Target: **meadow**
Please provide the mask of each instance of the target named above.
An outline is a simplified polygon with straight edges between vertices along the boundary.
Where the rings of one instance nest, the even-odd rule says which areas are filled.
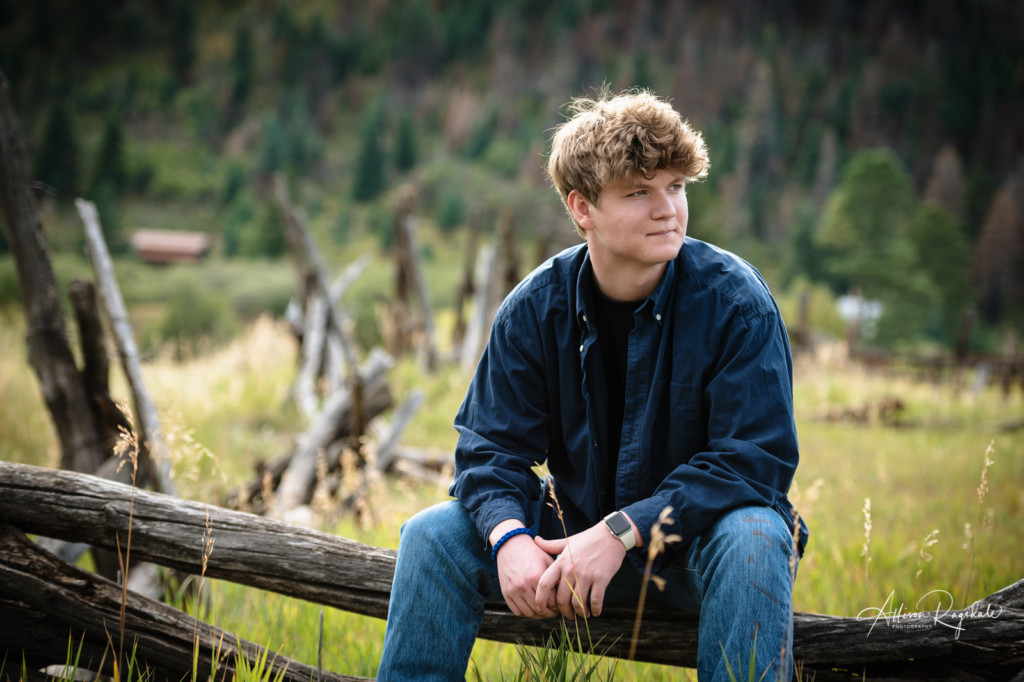
[[[1024,497],[1024,431],[1000,428],[1024,413],[1024,399],[1019,388],[1007,395],[968,372],[960,380],[928,381],[905,370],[868,371],[849,361],[838,346],[824,344],[817,353],[796,356],[795,401],[803,457],[790,495],[811,528],[811,541],[799,568],[795,594],[795,610],[853,616],[886,603],[912,610],[935,608],[918,600],[937,589],[949,594],[958,608],[1024,577],[1024,526],[1020,521]],[[298,348],[285,323],[264,315],[251,322],[233,340],[185,357],[170,351],[153,354],[144,367],[147,384],[163,416],[182,496],[214,503],[247,480],[255,464],[286,452],[304,424],[288,398]],[[323,667],[343,674],[374,676],[383,633],[383,622],[218,581],[205,582],[210,606],[206,618],[223,629],[315,666],[321,610],[323,614]],[[24,326],[17,312],[0,313],[0,458],[55,467],[58,460],[56,440],[23,348]],[[318,521],[322,529],[375,546],[397,548],[399,524],[412,513],[447,496],[445,488],[391,477],[374,479],[367,505],[357,517],[326,504]],[[411,359],[401,359],[390,377],[398,400],[414,387],[426,392],[427,400],[403,438],[410,445],[451,452],[456,436],[450,424],[468,380],[454,365],[426,375]],[[514,677],[521,655],[516,646],[478,641],[469,673],[487,680]],[[662,666],[617,662],[616,680],[676,680],[690,673]],[[874,408],[897,399],[903,406],[899,427],[885,422]],[[112,377],[115,396],[127,395],[119,375]]]

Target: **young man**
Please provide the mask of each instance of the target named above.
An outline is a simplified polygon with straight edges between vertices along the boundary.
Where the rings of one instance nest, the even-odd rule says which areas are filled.
[[[699,617],[698,674],[702,680],[728,679],[725,656],[735,672],[755,655],[758,679],[788,679],[791,673],[793,538],[807,539],[785,496],[799,459],[792,405],[792,364],[786,329],[763,278],[742,259],[687,236],[686,183],[706,176],[709,164],[704,141],[665,101],[644,92],[574,102],[574,115],[555,132],[547,171],[586,243],[556,255],[525,278],[505,300],[494,321],[490,338],[454,424],[459,432],[452,501],[425,510],[408,521],[402,531],[379,680],[463,679],[486,600],[503,599],[515,615],[531,618],[599,616],[606,601],[636,600],[652,527],[666,507],[674,524],[664,529],[684,538],[657,559],[655,568],[668,587],[652,596]],[[548,466],[562,518],[557,518],[546,497],[549,484],[534,472],[537,464]]]

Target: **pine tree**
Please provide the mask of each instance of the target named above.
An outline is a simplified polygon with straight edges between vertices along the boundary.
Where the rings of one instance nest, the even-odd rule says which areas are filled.
[[[1015,324],[1020,330],[1024,330],[1024,268],[1024,176],[1016,175],[1007,179],[997,192],[989,208],[977,246],[973,267],[973,276],[979,297],[980,310],[985,319],[993,324],[1006,323]]]
[[[360,146],[356,162],[353,190],[353,197],[356,201],[363,202],[374,199],[385,189],[386,179],[382,140],[384,117],[382,104],[378,102],[368,107],[362,125]]]
[[[192,70],[196,56],[195,15],[196,11],[194,5],[186,0],[180,0],[172,5],[170,12],[171,51],[171,68],[178,87],[191,84]]]
[[[91,187],[94,194],[102,187],[106,187],[117,196],[126,188],[127,174],[124,150],[124,138],[121,120],[116,114],[111,114],[105,121],[103,133],[95,164]]]
[[[401,172],[411,171],[415,166],[417,161],[418,149],[414,124],[412,117],[408,112],[403,112],[397,123],[395,146],[395,169]]]
[[[908,235],[917,258],[917,268],[927,275],[938,297],[938,303],[932,313],[932,326],[939,339],[949,344],[954,344],[964,312],[971,300],[970,273],[972,247],[961,225],[949,210],[934,203],[924,203],[909,224]]]
[[[77,191],[79,149],[71,118],[63,104],[58,104],[51,111],[46,124],[40,148],[35,160],[34,173],[36,179],[52,187],[58,199],[71,199]]]
[[[859,288],[868,298],[878,298],[897,287],[901,273],[913,264],[913,253],[905,230],[916,208],[911,179],[897,158],[889,150],[875,149],[858,153],[849,163],[840,183],[828,198],[822,218],[815,235],[815,244],[829,253],[826,265],[834,285]]]
[[[243,21],[236,29],[234,39],[234,48],[230,64],[232,83],[228,105],[225,110],[222,122],[222,128],[227,129],[235,125],[240,120],[245,107],[249,99],[254,81],[255,59],[251,28],[247,22]]]
[[[908,227],[918,209],[910,177],[893,153],[882,148],[858,153],[851,159],[839,185],[827,200],[823,217],[815,236],[815,242],[825,255],[825,265],[834,286],[882,303],[884,313],[878,323],[876,340],[884,346],[921,335],[927,328],[932,311],[940,304],[940,296],[928,273],[920,268]]]

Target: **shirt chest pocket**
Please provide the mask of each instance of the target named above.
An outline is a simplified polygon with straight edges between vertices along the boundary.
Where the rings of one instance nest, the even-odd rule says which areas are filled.
[[[659,480],[680,465],[689,461],[693,455],[707,449],[707,422],[702,405],[701,390],[699,386],[663,380],[659,394],[651,446],[652,460],[652,473],[655,479]]]

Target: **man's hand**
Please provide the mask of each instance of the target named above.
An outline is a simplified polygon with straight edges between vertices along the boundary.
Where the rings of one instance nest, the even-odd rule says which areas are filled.
[[[537,546],[529,535],[517,535],[506,541],[499,550],[496,559],[499,582],[504,599],[515,616],[539,619],[556,617],[558,613],[553,604],[541,606],[536,602],[537,584],[540,577],[553,562],[552,558]],[[515,522],[504,522],[496,527],[492,534],[492,544],[506,532],[522,524]]]
[[[534,542],[543,551],[558,557],[543,574],[538,583],[535,602],[539,604],[554,604],[562,615],[568,619],[591,614],[598,617],[602,610],[606,590],[612,578],[620,568],[626,552],[624,545],[610,533],[603,521],[590,528],[567,539],[549,540],[538,538]]]

